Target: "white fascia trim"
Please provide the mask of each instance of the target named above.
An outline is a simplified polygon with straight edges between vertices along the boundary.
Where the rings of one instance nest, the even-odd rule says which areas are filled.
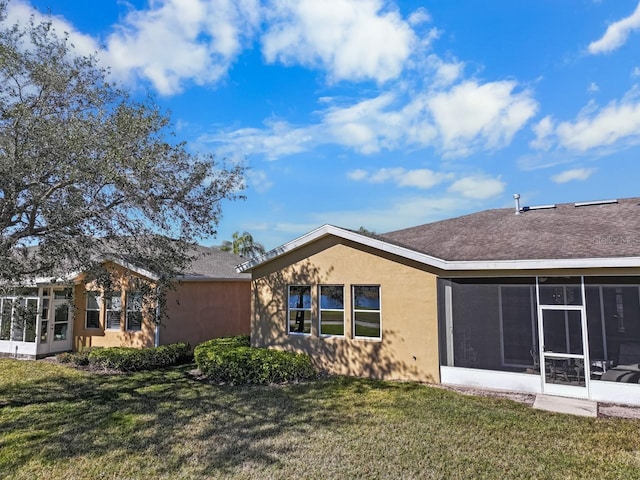
[[[591,258],[575,259],[541,259],[519,260],[471,261],[447,261],[403,247],[351,231],[330,225],[324,225],[260,256],[236,266],[236,270],[240,273],[246,272],[277,257],[302,247],[320,238],[331,235],[348,240],[446,271],[485,270],[521,270],[554,269],[614,267],[640,267],[640,257]]]
[[[239,277],[241,278],[233,277],[212,277],[192,275],[187,275],[183,276],[178,276],[176,280],[183,282],[214,282],[212,281],[221,282],[232,282],[236,281],[241,282],[250,282],[252,278],[248,277]]]
[[[145,277],[151,280],[156,281],[160,279],[158,275],[148,270],[139,267],[128,262],[122,260],[116,257],[109,255],[104,255],[98,258],[101,261],[110,261],[133,272]]]

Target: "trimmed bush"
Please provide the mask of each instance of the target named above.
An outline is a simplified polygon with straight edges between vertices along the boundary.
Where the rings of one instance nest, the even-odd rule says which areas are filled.
[[[89,365],[89,353],[93,350],[101,347],[91,347],[75,352],[66,352],[56,355],[56,359],[61,363],[72,364],[76,366],[85,366]]]
[[[141,349],[126,347],[115,347],[92,350],[89,354],[89,363],[91,367],[106,369],[114,369],[124,371],[132,371],[145,370],[164,367],[176,364],[187,359],[189,354],[189,345],[185,343],[174,344]]]
[[[182,362],[189,358],[189,346],[186,342],[168,345],[141,349],[126,347],[92,348],[72,353],[64,353],[56,356],[61,363],[70,363],[81,366],[88,366],[98,369],[113,369],[123,371],[135,371],[166,367]]]
[[[197,365],[203,375],[216,382],[229,382],[235,384],[264,384],[288,382],[314,378],[318,375],[308,355],[249,346],[249,336],[237,336],[210,340],[197,346],[194,351],[194,357]]]

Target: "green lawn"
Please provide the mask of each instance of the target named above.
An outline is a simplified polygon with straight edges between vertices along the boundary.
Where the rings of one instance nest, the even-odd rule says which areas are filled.
[[[640,478],[640,421],[620,419],[592,419],[541,412],[508,400],[467,396],[421,385],[338,378],[289,386],[263,387],[214,386],[191,379],[187,373],[191,366],[125,375],[95,375],[44,362],[0,360],[0,478],[22,479],[275,478],[438,478],[449,479]]]

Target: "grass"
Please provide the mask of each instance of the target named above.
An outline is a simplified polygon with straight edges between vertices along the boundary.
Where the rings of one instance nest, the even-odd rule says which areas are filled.
[[[393,383],[359,379],[333,378],[291,386],[239,387],[212,385],[191,379],[187,366],[131,374],[97,375],[45,362],[0,360],[0,478],[25,479],[270,478],[434,478],[453,479],[488,478],[640,479],[640,421],[608,418],[591,419],[541,412],[508,400],[466,396],[413,383]]]

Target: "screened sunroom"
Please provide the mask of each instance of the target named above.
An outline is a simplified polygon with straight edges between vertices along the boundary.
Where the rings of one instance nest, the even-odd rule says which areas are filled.
[[[441,374],[443,383],[451,383],[472,385],[629,403],[640,403],[640,278],[621,276],[573,276],[569,277],[538,276],[534,277],[472,278],[439,279],[439,322]]]
[[[72,330],[73,308],[70,302],[71,296],[71,289],[60,286],[42,286],[18,288],[6,291],[0,297],[0,356],[10,356],[18,358],[33,358],[58,352],[70,350],[72,346]]]

